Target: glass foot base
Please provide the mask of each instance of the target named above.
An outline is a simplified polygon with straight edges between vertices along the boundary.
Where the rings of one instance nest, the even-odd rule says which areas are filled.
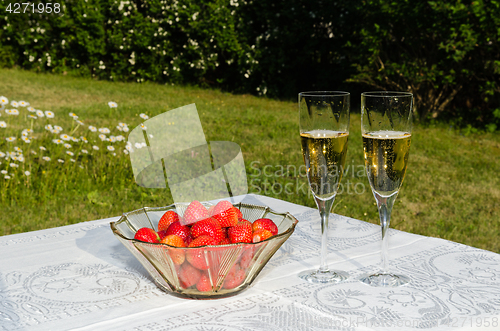
[[[378,273],[376,274],[368,275],[364,275],[359,278],[360,281],[371,286],[378,287],[396,287],[405,285],[410,282],[410,278],[406,276],[393,274]]]
[[[336,283],[344,281],[349,278],[349,274],[345,272],[341,271],[333,270],[324,271],[316,270],[308,270],[298,274],[298,277],[302,279],[311,283]]]

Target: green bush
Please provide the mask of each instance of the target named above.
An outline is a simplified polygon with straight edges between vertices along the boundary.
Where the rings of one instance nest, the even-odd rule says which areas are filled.
[[[500,15],[500,1],[413,1],[365,0],[359,10],[363,24],[359,31],[360,37],[360,44],[353,44],[351,53],[357,68],[357,74],[352,77],[351,81],[365,83],[382,89],[409,90],[415,94],[416,107],[420,120],[440,117],[462,125],[485,126],[492,132],[500,122],[500,101]]]
[[[83,75],[101,79],[185,83],[204,85],[213,85],[225,83],[230,79],[236,80],[229,84],[239,84],[234,73],[244,71],[248,61],[252,59],[252,53],[246,43],[242,43],[235,27],[234,6],[230,5],[229,0],[193,1],[135,1],[88,0],[82,1],[62,1],[61,15],[36,13],[10,14],[0,18],[5,27],[0,32],[0,63],[5,66],[19,65],[27,69],[56,72],[75,71]],[[9,3],[1,2],[0,11],[5,12]]]

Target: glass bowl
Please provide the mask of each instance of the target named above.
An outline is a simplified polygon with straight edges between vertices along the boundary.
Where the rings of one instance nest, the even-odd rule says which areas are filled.
[[[144,226],[156,230],[160,218],[167,210],[175,210],[181,217],[189,204],[185,203],[156,208],[148,207],[126,213],[116,222],[110,222],[111,229],[120,242],[137,258],[161,289],[175,296],[194,299],[212,299],[233,296],[249,287],[269,260],[279,248],[292,234],[298,221],[295,217],[288,213],[281,213],[273,211],[269,207],[242,203],[234,204],[242,213],[244,219],[253,222],[260,218],[269,218],[277,225],[279,234],[257,243],[241,243],[213,246],[204,246],[187,248],[179,248],[159,243],[147,243],[133,239],[136,231]],[[206,203],[201,203],[207,208],[212,204]]]

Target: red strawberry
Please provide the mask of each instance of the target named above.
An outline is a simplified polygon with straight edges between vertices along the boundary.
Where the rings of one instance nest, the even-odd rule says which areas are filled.
[[[238,216],[232,204],[229,201],[223,200],[218,202],[213,211],[213,217],[219,221],[221,227],[228,227],[236,225],[238,221]]]
[[[239,222],[240,221],[243,219],[243,216],[241,212],[238,208],[234,207],[233,208],[234,212],[237,214]]]
[[[175,222],[180,220],[179,216],[175,211],[171,210],[170,210],[165,213],[164,214],[159,221],[158,227],[158,231],[160,231],[167,230],[170,225],[171,224]]]
[[[185,242],[190,232],[190,231],[189,227],[181,224],[179,220],[176,222],[172,223],[166,231],[166,235],[177,235],[183,239]]]
[[[232,208],[225,210],[213,216],[216,220],[220,223],[221,227],[228,227],[236,225],[238,221],[238,216],[235,211],[236,208]]]
[[[212,290],[212,288],[208,274],[205,272],[203,272],[199,280],[196,285],[197,290],[201,292],[206,292]]]
[[[183,239],[180,237],[176,235],[166,235],[161,241],[161,243],[176,247],[186,247]],[[180,265],[185,261],[185,255],[184,251],[185,250],[172,248],[168,250],[170,256],[175,264]]]
[[[240,267],[245,270],[246,269],[250,266],[251,263],[254,256],[254,246],[247,246],[243,252],[241,254],[240,262]]]
[[[218,214],[223,211],[224,211],[234,207],[233,206],[230,201],[224,200],[220,200],[216,205],[213,210],[213,214],[211,216]]]
[[[159,231],[157,232],[160,238],[160,242],[167,234],[167,231],[165,230],[161,231]]]
[[[239,222],[234,226],[230,227],[228,230],[228,237],[232,243],[251,243],[253,239],[252,230],[252,225],[249,221],[245,220]]]
[[[194,239],[191,234],[190,232],[189,235],[186,237],[185,242],[186,246],[190,246],[189,245],[193,240]]]
[[[145,227],[143,227],[136,232],[134,236],[134,239],[146,242],[153,243],[159,243],[160,239],[157,233],[153,229]]]
[[[253,234],[253,242],[256,243],[264,240],[269,238],[273,236],[271,232],[269,230],[261,229],[260,230],[254,231]]]
[[[223,233],[220,225],[216,219],[212,218],[207,218],[197,222],[191,227],[191,234],[195,239],[202,235],[207,235],[213,238],[217,244],[223,237]]]
[[[253,231],[255,232],[259,230],[267,230],[271,232],[273,236],[278,234],[278,229],[276,225],[271,219],[265,218],[261,218],[253,222],[252,227]]]
[[[200,271],[189,264],[188,263],[184,263],[178,273],[180,283],[182,287],[186,289],[192,286],[197,283],[201,276],[201,272]]]
[[[199,249],[193,249],[187,250],[186,257],[189,263],[196,268],[202,270],[207,270],[209,267],[209,262],[208,262],[204,252],[204,247]],[[202,235],[196,238],[190,243],[188,247],[196,247],[208,245],[216,245],[217,243],[213,238],[207,235]]]
[[[227,234],[228,228],[226,227],[222,227],[224,228],[221,228],[223,236],[223,240],[225,238],[227,238]]]
[[[220,241],[218,245],[224,245],[231,244],[231,240],[230,242],[229,238],[226,237],[224,238]]]
[[[239,264],[235,264],[231,269],[226,277],[224,281],[224,285],[223,287],[227,289],[232,289],[240,285],[244,281],[245,277],[245,270],[240,268]]]
[[[184,225],[189,225],[209,217],[208,211],[207,210],[199,201],[195,200],[188,205],[188,206],[185,212],[184,213],[183,218],[180,222]]]
[[[166,235],[161,241],[161,243],[176,247],[186,247],[184,240],[179,236],[177,235]]]

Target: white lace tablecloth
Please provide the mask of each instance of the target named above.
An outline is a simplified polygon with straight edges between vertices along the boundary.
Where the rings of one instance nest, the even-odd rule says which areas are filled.
[[[329,285],[315,285],[304,282],[297,277],[298,272],[319,266],[320,224],[317,210],[262,196],[247,195],[244,202],[269,205],[275,211],[290,211],[299,221],[296,231],[268,263],[252,287],[234,297],[209,301],[181,299],[170,295],[157,288],[143,268],[111,232],[109,223],[117,218],[86,222],[52,229],[0,237],[0,330],[177,330],[222,331],[285,330],[500,330],[500,255],[448,241],[391,230],[389,243],[392,268],[411,277],[411,284],[398,288],[373,288],[355,280],[362,274],[376,269],[379,264],[380,227],[358,220],[331,214],[329,248],[329,267],[348,271],[352,277],[344,283]]]

